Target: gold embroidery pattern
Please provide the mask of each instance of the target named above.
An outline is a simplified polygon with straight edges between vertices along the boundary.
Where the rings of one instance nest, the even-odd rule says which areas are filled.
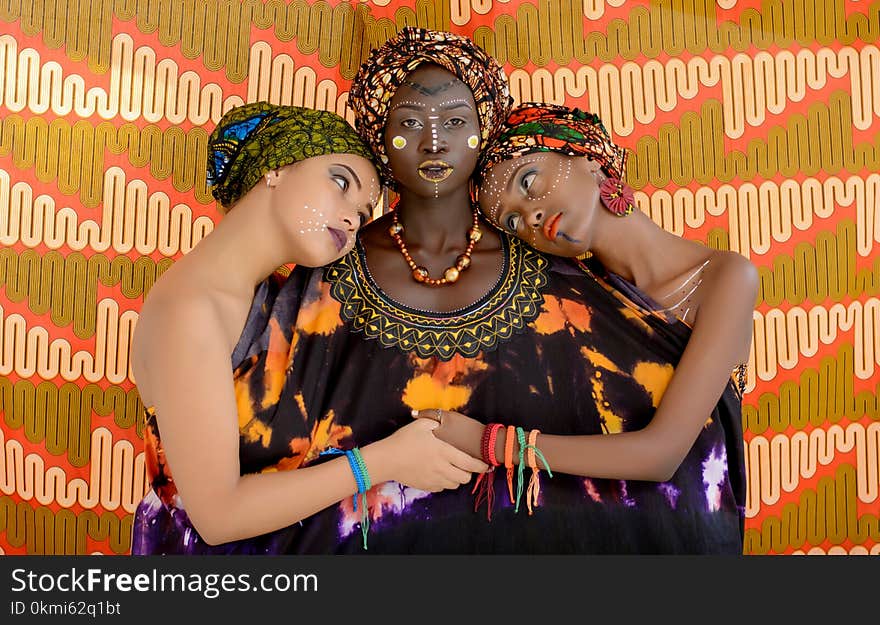
[[[447,361],[457,354],[466,357],[472,357],[482,350],[491,350],[501,341],[509,338],[537,317],[543,305],[541,290],[548,282],[546,271],[549,263],[543,255],[515,239],[507,237],[506,250],[506,265],[500,281],[489,294],[473,305],[459,311],[444,313],[414,310],[395,303],[384,296],[369,279],[363,256],[356,249],[326,269],[324,279],[331,283],[331,295],[341,303],[341,316],[358,331],[388,347],[396,347],[405,352],[414,352],[421,358],[435,357]]]

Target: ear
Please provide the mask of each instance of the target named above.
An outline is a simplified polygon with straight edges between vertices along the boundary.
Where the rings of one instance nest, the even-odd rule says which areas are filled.
[[[264,176],[265,181],[268,188],[273,188],[277,186],[279,182],[281,177],[281,172],[277,169],[269,170]]]
[[[601,163],[598,161],[590,158],[585,155],[582,160],[586,169],[589,173],[595,173],[601,170]]]

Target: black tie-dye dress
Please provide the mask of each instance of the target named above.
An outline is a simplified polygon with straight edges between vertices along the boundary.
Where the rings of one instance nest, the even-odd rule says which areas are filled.
[[[641,429],[650,420],[688,340],[690,327],[660,312],[631,285],[592,263],[545,256],[515,239],[502,236],[506,262],[499,282],[480,301],[462,310],[441,314],[415,310],[390,300],[371,279],[360,243],[348,256],[323,269],[296,268],[289,277],[275,275],[260,285],[233,361],[240,427],[241,473],[290,470],[328,459],[319,452],[331,447],[347,449],[368,444],[411,422],[411,408],[440,408],[459,411],[484,422],[498,422],[553,434],[604,434]],[[152,487],[135,513],[132,553],[372,553],[742,553],[745,489],[740,392],[732,379],[679,469],[668,482],[596,479],[540,471],[540,498],[531,515],[510,503],[504,468],[495,471],[495,501],[490,521],[484,504],[475,512],[472,484],[434,494],[391,482],[374,485],[367,495],[369,517],[368,550],[364,550],[360,508],[355,512],[351,497],[296,524],[265,535],[215,546],[204,543],[190,524],[164,458],[154,416],[149,413],[145,452]]]

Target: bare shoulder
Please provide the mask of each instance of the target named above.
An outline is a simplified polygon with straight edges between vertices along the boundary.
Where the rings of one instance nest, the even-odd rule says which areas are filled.
[[[708,288],[707,292],[723,291],[739,299],[752,303],[756,300],[759,284],[759,275],[756,267],[751,261],[740,254],[735,252],[719,250],[712,253],[704,278],[705,283]]]
[[[148,363],[161,361],[162,353],[179,353],[188,346],[199,350],[206,342],[215,341],[223,326],[215,303],[208,293],[197,289],[185,289],[169,280],[161,285],[157,284],[150,292],[140,312],[132,339],[131,354],[132,367],[137,379],[142,377]]]

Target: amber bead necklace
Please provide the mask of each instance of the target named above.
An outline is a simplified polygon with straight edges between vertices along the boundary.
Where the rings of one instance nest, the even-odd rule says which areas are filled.
[[[455,264],[446,269],[441,278],[431,278],[426,268],[417,264],[409,253],[401,235],[404,229],[398,218],[398,210],[393,211],[392,223],[389,229],[389,233],[399,248],[411,270],[413,279],[426,286],[437,287],[455,283],[459,278],[462,272],[471,265],[471,256],[474,247],[482,236],[478,221],[479,217],[475,206],[473,212],[473,222],[467,233],[468,244],[465,252],[457,257]]]

